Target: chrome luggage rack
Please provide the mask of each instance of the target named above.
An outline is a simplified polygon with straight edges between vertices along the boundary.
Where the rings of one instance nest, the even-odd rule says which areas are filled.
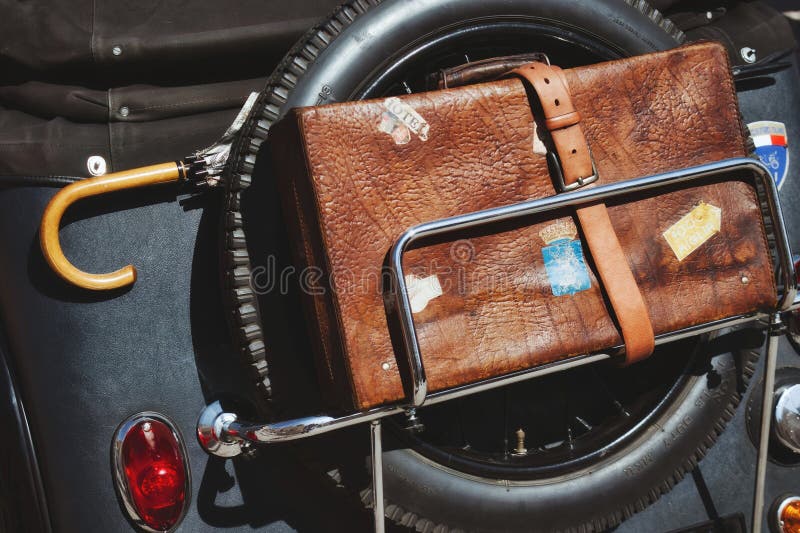
[[[362,423],[371,422],[373,509],[376,532],[384,532],[384,512],[381,446],[381,418],[404,412],[413,420],[416,408],[437,403],[611,358],[622,351],[622,346],[614,347],[607,353],[587,354],[445,390],[429,393],[402,265],[403,253],[416,241],[478,226],[557,210],[634,193],[639,193],[719,177],[727,173],[741,171],[751,172],[762,185],[771,219],[779,265],[776,274],[781,292],[775,310],[739,315],[656,336],[656,345],[743,324],[756,324],[768,329],[761,428],[756,474],[752,532],[760,532],[763,512],[764,484],[771,418],[771,407],[777,356],[777,339],[784,331],[781,314],[800,308],[793,262],[775,185],[767,168],[754,158],[736,158],[676,171],[559,194],[545,198],[493,208],[416,225],[404,232],[392,246],[389,256],[391,284],[389,305],[400,324],[410,383],[407,384],[406,401],[337,417],[319,415],[284,421],[255,423],[242,420],[234,413],[224,411],[219,402],[212,403],[203,410],[198,421],[197,432],[199,443],[210,454],[222,457],[235,457],[251,445],[283,442],[308,437]]]

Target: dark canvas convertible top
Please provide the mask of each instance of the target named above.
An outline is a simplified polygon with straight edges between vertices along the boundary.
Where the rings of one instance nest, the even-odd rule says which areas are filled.
[[[87,175],[87,157],[100,155],[112,171],[164,160],[174,159],[212,142],[224,131],[251,91],[260,90],[274,65],[298,37],[338,4],[337,0],[207,2],[198,0],[180,2],[97,0],[39,0],[20,2],[3,0],[0,7],[0,175]]]
[[[179,158],[214,141],[232,121],[250,92],[262,89],[266,78],[295,40],[339,4],[340,0],[242,0],[231,2],[141,0],[133,2],[114,0],[0,0],[0,175],[86,175],[89,156],[102,156],[109,172]],[[693,39],[719,39],[726,45],[735,65],[743,40],[763,54],[783,42],[790,42],[791,31],[781,15],[775,11],[767,32],[763,26],[765,7],[759,2],[722,2],[727,6],[708,13],[704,5],[685,0],[651,0],[652,6],[664,11]]]

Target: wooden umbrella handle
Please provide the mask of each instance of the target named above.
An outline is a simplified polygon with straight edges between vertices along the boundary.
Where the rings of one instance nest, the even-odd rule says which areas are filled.
[[[136,270],[131,264],[114,272],[102,274],[93,274],[85,272],[72,265],[64,254],[59,241],[59,228],[62,217],[67,208],[78,200],[110,192],[175,181],[183,177],[185,169],[182,162],[172,162],[123,171],[78,181],[67,186],[58,192],[51,200],[45,209],[40,226],[40,245],[46,261],[55,272],[66,281],[83,288],[94,290],[110,290],[126,286],[135,282],[137,275]]]

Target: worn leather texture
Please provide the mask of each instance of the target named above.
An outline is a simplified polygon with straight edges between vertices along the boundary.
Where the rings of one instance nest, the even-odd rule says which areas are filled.
[[[322,362],[322,377],[332,391],[344,387],[354,407],[363,409],[404,398],[400,369],[405,357],[390,330],[384,303],[385,282],[380,273],[391,244],[410,226],[431,220],[556,194],[543,148],[534,138],[545,129],[533,119],[538,110],[519,80],[513,79],[400,97],[401,106],[383,99],[292,110],[270,133],[270,160],[282,189],[284,208],[299,265],[310,266],[304,284],[310,332]],[[415,284],[415,297],[423,299],[414,317],[430,390],[435,391],[589,352],[621,346],[622,338],[586,245],[581,246],[589,285],[571,294],[554,295],[556,285],[546,264],[543,237],[575,220],[574,212],[566,211],[489,226],[425,244],[406,253],[403,267],[422,282]],[[747,176],[732,175],[727,179],[669,191],[606,202],[609,218],[645,302],[656,335],[724,317],[774,307],[776,300],[773,271],[756,194]],[[701,43],[669,51],[563,71],[602,183],[615,182],[747,154],[726,54],[719,44]],[[721,229],[681,261],[661,234],[703,202],[721,209]],[[425,129],[409,108],[428,125]]]
[[[626,363],[636,362],[651,355],[655,346],[653,329],[648,310],[615,232],[605,204],[598,203],[576,209],[576,217],[600,279],[624,340]],[[591,153],[580,123],[580,113],[575,109],[562,68],[535,62],[513,70],[512,74],[527,83],[526,88],[534,93],[540,106],[553,151],[557,155],[564,189],[576,184],[594,186],[588,180],[592,179],[594,171]]]

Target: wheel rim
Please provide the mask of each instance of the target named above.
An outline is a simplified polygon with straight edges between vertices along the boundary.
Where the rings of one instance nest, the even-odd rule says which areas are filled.
[[[416,435],[403,429],[404,419],[401,415],[390,420],[395,433],[412,448],[433,461],[472,475],[500,479],[531,480],[561,476],[589,467],[611,456],[632,442],[680,397],[688,382],[689,369],[693,366],[696,351],[691,343],[684,343],[672,353],[655,353],[648,361],[621,370],[609,364],[576,369],[517,384],[464,399],[420,409],[419,415],[427,429]],[[525,455],[515,455],[518,429],[525,431]]]
[[[435,34],[424,37],[389,59],[376,70],[377,74],[364,82],[350,96],[350,101],[404,93],[436,89],[429,82],[429,75],[441,69],[459,65],[471,61],[526,52],[543,51],[549,55],[552,62],[564,68],[619,58],[625,55],[623,50],[594,38],[570,29],[557,27],[521,17],[514,17],[509,19],[473,20],[445,28]]]
[[[406,444],[432,461],[469,474],[498,479],[533,480],[563,475],[592,465],[625,446],[677,399],[687,383],[687,369],[693,364],[696,341],[686,341],[666,355],[662,349],[647,361],[622,370],[606,365],[580,368],[455,401],[421,409],[420,414],[427,429],[418,435],[401,429],[405,422],[402,416],[390,419],[391,428]],[[547,53],[553,63],[566,68],[625,56],[623,51],[592,36],[533,20],[513,19],[470,20],[423,38],[391,57],[350,95],[351,101],[435,89],[430,74],[449,67],[486,58],[534,51]],[[519,456],[514,455],[518,428],[526,431],[525,446],[529,453]],[[587,390],[597,394],[600,402],[587,401]],[[551,416],[554,409],[562,412],[561,416]]]

